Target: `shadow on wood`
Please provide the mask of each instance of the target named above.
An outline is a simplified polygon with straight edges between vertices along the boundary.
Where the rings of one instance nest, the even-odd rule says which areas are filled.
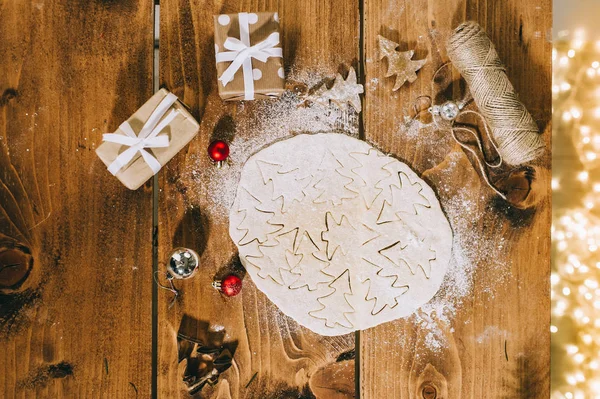
[[[199,256],[202,256],[205,250],[210,232],[210,220],[205,212],[204,212],[198,207],[187,207],[175,229],[175,233],[173,237],[172,244],[173,249],[180,246],[192,249],[197,252]]]

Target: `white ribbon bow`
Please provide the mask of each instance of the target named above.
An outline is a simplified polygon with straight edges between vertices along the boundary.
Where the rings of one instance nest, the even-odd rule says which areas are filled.
[[[223,45],[229,51],[216,53],[216,62],[232,62],[219,78],[224,86],[234,79],[235,72],[242,68],[244,78],[245,100],[254,100],[254,87],[252,69],[252,57],[265,63],[269,57],[283,57],[282,51],[281,47],[274,47],[279,44],[279,32],[273,32],[264,40],[252,46],[250,44],[250,38],[248,17],[248,13],[239,13],[238,17],[240,29],[240,39],[232,38],[227,38]]]
[[[160,170],[162,166],[159,162],[146,148],[163,148],[169,146],[169,139],[167,135],[158,136],[162,131],[178,114],[178,110],[173,109],[167,116],[163,118],[166,113],[177,100],[177,97],[170,92],[160,103],[143,126],[138,135],[136,135],[131,126],[127,121],[123,122],[119,127],[126,135],[111,133],[103,134],[103,141],[119,144],[130,147],[123,152],[109,165],[108,170],[111,174],[115,175],[134,158],[139,151],[144,160],[155,174]]]

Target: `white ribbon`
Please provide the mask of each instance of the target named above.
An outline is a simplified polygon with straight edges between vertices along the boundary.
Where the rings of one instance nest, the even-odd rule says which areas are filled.
[[[178,111],[174,109],[165,117],[163,117],[166,113],[177,100],[177,97],[170,92],[160,103],[143,126],[138,135],[136,135],[130,124],[126,121],[120,125],[119,129],[123,131],[126,135],[111,133],[103,134],[103,141],[119,144],[130,147],[123,152],[109,165],[108,169],[111,174],[115,175],[134,158],[139,151],[144,160],[155,174],[160,170],[162,166],[159,162],[146,148],[163,148],[169,146],[169,139],[167,135],[158,136],[162,131],[177,116]]]
[[[240,29],[240,39],[232,38],[227,38],[223,46],[230,51],[220,52],[216,54],[216,62],[232,62],[219,78],[224,86],[234,79],[235,73],[242,67],[244,80],[245,100],[254,100],[254,88],[252,68],[252,57],[265,63],[269,57],[283,57],[282,51],[281,47],[274,47],[279,44],[279,32],[273,32],[263,41],[252,46],[250,44],[250,37],[248,15],[247,13],[239,13],[238,17]]]

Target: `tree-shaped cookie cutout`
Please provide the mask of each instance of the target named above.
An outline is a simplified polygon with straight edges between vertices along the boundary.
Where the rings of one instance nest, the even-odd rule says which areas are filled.
[[[238,242],[239,245],[246,245],[257,239],[259,243],[263,243],[267,241],[269,235],[278,231],[284,226],[269,223],[275,214],[272,212],[267,212],[257,209],[263,204],[247,190],[243,188],[239,193],[240,197],[244,199],[239,204],[238,213],[243,214],[243,219],[236,229],[243,233],[242,237]],[[270,227],[260,231],[252,227],[257,225],[265,225]]]
[[[419,207],[429,208],[430,204],[426,197],[421,192],[423,188],[419,182],[412,183],[406,174],[399,172],[398,174],[400,183],[400,187],[394,185],[390,185],[391,199],[385,199],[378,219],[378,223],[383,223],[400,219],[400,213],[405,213],[411,215],[417,215]]]
[[[261,257],[253,256],[246,256],[246,260],[251,264],[259,269],[258,276],[264,279],[270,278],[278,284],[285,285],[290,279],[289,271],[298,265],[300,257],[296,255],[290,250],[284,248],[293,248],[297,234],[297,230],[294,230],[274,237],[273,240],[276,244],[271,246],[261,245],[259,249],[262,255]]]
[[[365,299],[374,302],[371,314],[375,315],[382,311],[386,307],[393,308],[398,305],[398,298],[407,292],[409,288],[407,285],[399,285],[397,276],[391,276],[381,275],[381,272],[374,274],[364,282],[369,286],[367,295]]]
[[[399,242],[388,248],[381,250],[380,253],[398,267],[408,266],[412,274],[416,274],[418,267],[422,270],[426,278],[430,278],[431,268],[430,262],[435,259],[435,251],[431,250],[425,239],[415,239],[404,244]]]
[[[393,159],[385,156],[374,149],[370,149],[367,154],[361,153],[351,153],[350,156],[358,162],[359,166],[352,168],[351,171],[361,179],[355,179],[352,183],[348,185],[348,188],[359,193],[362,197],[365,203],[367,210],[371,208],[374,202],[384,189],[377,186],[377,183],[391,176],[391,172],[384,167],[393,162]]]
[[[305,233],[301,238],[295,254],[301,256],[301,258],[295,267],[290,272],[298,276],[296,280],[288,286],[291,289],[298,289],[306,286],[310,292],[316,290],[318,285],[324,283],[328,283],[332,281],[333,277],[325,273],[324,270],[330,263],[320,258],[323,256],[319,256],[319,249],[315,244],[308,234]]]
[[[292,229],[298,229],[298,240],[295,245],[298,245],[302,236],[307,235],[310,237],[315,239],[314,243],[318,246],[320,250],[325,250],[326,243],[320,240],[322,232],[326,229],[325,218],[314,220],[310,223],[306,223],[306,207],[310,205],[306,204],[307,199],[306,197],[302,203],[294,202],[292,203],[288,212],[284,214],[285,213],[274,214],[276,215],[268,222],[275,225],[284,225],[286,231]]]
[[[327,230],[322,233],[322,239],[327,242],[327,258],[331,260],[337,250],[341,250],[341,254],[346,255],[352,251],[355,251],[366,243],[378,237],[378,233],[361,223],[355,223],[357,226],[352,225],[344,214],[338,223],[330,212],[326,213],[326,222]]]
[[[325,85],[321,85],[315,92],[306,97],[306,101],[318,104],[322,106],[328,106],[330,101],[340,109],[346,109],[348,105],[352,107],[356,113],[361,113],[361,103],[360,96],[364,91],[363,85],[358,83],[355,70],[351,67],[349,70],[347,78],[345,79],[338,73],[331,89],[327,89]]]
[[[399,173],[400,173],[395,162],[390,164],[386,165],[382,168],[386,171],[389,172],[389,176],[385,177],[379,181],[375,184],[376,188],[381,189],[382,191],[379,198],[389,201],[393,200],[392,199],[392,187],[401,188],[401,183]]]
[[[379,42],[379,48],[380,60],[387,57],[388,63],[388,68],[385,76],[388,77],[396,75],[396,79],[395,84],[392,90],[395,91],[399,89],[407,80],[412,84],[417,78],[416,72],[426,63],[426,59],[414,61],[412,58],[414,54],[414,50],[403,52],[395,50],[400,45],[392,41],[381,36],[378,36]]]
[[[261,174],[264,184],[267,185],[270,181],[273,186],[273,200],[281,197],[283,202],[282,207],[282,212],[287,212],[292,201],[300,201],[305,197],[304,189],[309,182],[309,178],[297,179],[297,170],[282,172],[282,165],[270,163],[265,161],[257,160],[257,165]]]
[[[346,315],[355,311],[348,301],[346,296],[352,294],[349,276],[349,271],[348,270],[328,285],[334,290],[327,295],[316,299],[323,307],[317,310],[309,312],[311,316],[324,320],[327,327],[333,328],[336,324],[350,329],[354,326],[348,319]]]
[[[315,177],[319,180],[313,186],[317,191],[317,195],[314,201],[316,204],[323,203],[330,203],[335,206],[340,205],[343,200],[355,198],[358,194],[346,188],[353,180],[345,176],[343,173],[344,166],[336,158],[330,150],[327,150],[318,169],[320,173]]]

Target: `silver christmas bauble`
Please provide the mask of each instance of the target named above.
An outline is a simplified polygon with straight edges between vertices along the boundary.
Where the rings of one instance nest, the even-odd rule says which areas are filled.
[[[176,279],[184,279],[193,276],[199,265],[199,257],[197,253],[190,249],[181,247],[173,250],[169,258],[167,265],[168,273]]]
[[[441,105],[440,110],[440,116],[444,119],[449,121],[453,120],[457,117],[460,110],[459,106],[456,103],[448,101]]]

